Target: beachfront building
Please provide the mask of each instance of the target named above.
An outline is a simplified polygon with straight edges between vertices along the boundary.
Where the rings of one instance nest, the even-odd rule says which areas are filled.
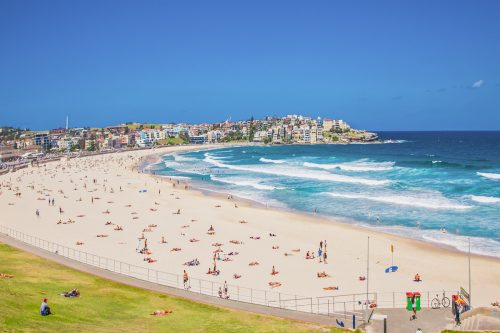
[[[203,144],[208,142],[208,138],[207,135],[196,135],[192,136],[189,136],[189,142],[193,144]]]
[[[48,150],[50,147],[50,141],[49,132],[40,132],[33,135],[34,144],[40,147],[45,150]]]

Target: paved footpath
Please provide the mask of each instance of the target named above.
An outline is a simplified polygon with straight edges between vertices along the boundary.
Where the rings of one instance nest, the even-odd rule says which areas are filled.
[[[74,269],[113,281],[140,288],[191,300],[196,302],[228,308],[284,318],[299,321],[312,323],[321,325],[336,326],[335,317],[307,313],[270,307],[248,303],[224,299],[187,291],[180,289],[161,285],[145,281],[99,268],[79,262],[33,246],[20,241],[0,233],[0,242],[4,243],[19,249]]]
[[[450,308],[444,309],[428,309],[426,308],[417,313],[417,320],[410,320],[410,313],[405,309],[377,309],[375,314],[380,315],[387,315],[387,333],[415,333],[418,327],[425,333],[440,333],[449,323],[453,323],[453,316]],[[383,320],[372,320],[370,325],[367,329],[367,333],[384,333],[383,326]]]

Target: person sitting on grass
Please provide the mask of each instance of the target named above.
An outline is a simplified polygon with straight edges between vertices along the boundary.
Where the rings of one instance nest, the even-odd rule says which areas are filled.
[[[50,307],[48,305],[47,300],[48,302],[47,298],[44,298],[40,307],[40,314],[43,316],[47,316],[51,314]]]

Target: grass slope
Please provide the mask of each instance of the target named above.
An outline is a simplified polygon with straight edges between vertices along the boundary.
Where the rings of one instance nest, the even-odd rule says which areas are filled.
[[[311,332],[315,331],[344,332],[335,328],[329,328],[267,316],[238,311],[206,305],[113,282],[71,269],[0,243],[0,272],[15,275],[14,279],[0,278],[0,332],[185,332]],[[43,297],[47,297],[54,315],[43,317],[37,313]],[[71,299],[58,295],[73,288],[79,288],[82,297]],[[163,317],[154,317],[149,314],[156,309],[173,309],[173,314]]]

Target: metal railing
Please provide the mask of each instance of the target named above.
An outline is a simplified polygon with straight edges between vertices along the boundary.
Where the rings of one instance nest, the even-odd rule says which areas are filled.
[[[366,293],[318,297],[306,297],[267,290],[261,290],[234,285],[228,285],[228,299],[254,304],[321,315],[333,316],[349,320],[355,315],[357,322],[362,323],[364,319],[362,311],[367,309],[367,303],[378,307],[395,308],[403,308],[407,305],[405,292],[379,293],[373,292],[368,294],[368,303]],[[134,265],[114,259],[101,256],[72,248],[46,240],[0,225],[0,232],[8,236],[33,246],[82,263],[131,277],[165,286],[181,289],[191,292],[217,297],[219,288],[224,287],[223,283],[195,278],[191,277],[185,287],[182,275],[160,271],[153,269]],[[435,291],[421,292],[421,307],[430,307],[430,302],[437,294],[441,299],[443,292],[451,299],[451,291]]]

